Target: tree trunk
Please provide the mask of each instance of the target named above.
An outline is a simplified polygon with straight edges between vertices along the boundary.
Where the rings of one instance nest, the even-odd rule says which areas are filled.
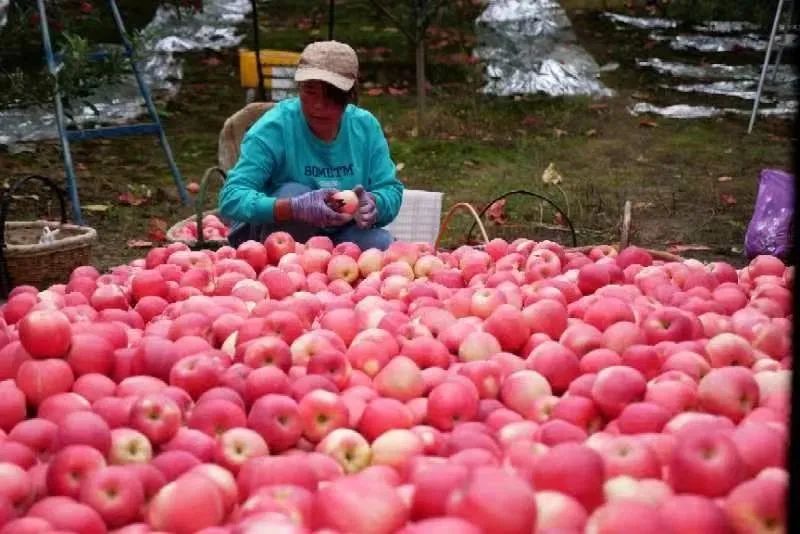
[[[424,39],[420,38],[416,44],[416,82],[417,104],[417,114],[416,121],[418,134],[421,135],[423,130],[423,119],[425,104],[426,89],[425,68],[425,48]]]

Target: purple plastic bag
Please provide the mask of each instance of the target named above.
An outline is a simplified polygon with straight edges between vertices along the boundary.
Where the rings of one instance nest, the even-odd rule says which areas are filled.
[[[748,259],[761,255],[771,255],[786,259],[791,251],[794,202],[794,175],[781,170],[765,169],[761,171],[758,191],[754,209],[753,215],[748,225],[745,237],[745,252]]]

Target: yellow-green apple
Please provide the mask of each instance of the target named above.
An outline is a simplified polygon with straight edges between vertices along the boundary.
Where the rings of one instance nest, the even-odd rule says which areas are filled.
[[[372,451],[368,442],[360,433],[348,428],[337,428],[324,437],[317,446],[315,450],[331,457],[341,466],[345,473],[350,474],[358,472],[367,467],[370,463],[372,455]]]
[[[411,458],[424,453],[424,444],[422,440],[416,433],[411,430],[405,429],[392,429],[385,432],[376,438],[371,445],[373,465],[386,465],[394,468],[402,475],[407,471]]]
[[[150,461],[153,455],[153,451],[151,443],[145,435],[131,428],[123,427],[111,429],[111,446],[108,455],[108,461],[112,464],[146,463]]]
[[[484,331],[473,331],[464,337],[458,348],[458,354],[460,359],[465,362],[479,360],[485,360],[502,351],[501,345],[495,336],[488,332]]]
[[[666,483],[659,478],[637,478],[626,475],[619,475],[608,478],[604,485],[604,493],[607,501],[626,499],[638,500],[653,505],[660,505],[666,500],[673,496],[672,488]]]

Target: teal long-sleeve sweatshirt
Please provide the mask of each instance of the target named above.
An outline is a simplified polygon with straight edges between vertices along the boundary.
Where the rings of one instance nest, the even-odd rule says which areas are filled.
[[[275,199],[271,194],[288,181],[308,185],[311,189],[332,188],[342,190],[361,185],[375,196],[377,211],[377,226],[386,226],[397,216],[402,200],[403,186],[396,176],[396,167],[390,156],[388,144],[378,121],[370,112],[353,105],[348,105],[343,114],[339,132],[335,140],[329,143],[323,142],[312,133],[303,115],[299,98],[293,98],[280,102],[257,120],[244,136],[238,161],[230,172],[219,196],[219,212],[225,218],[238,222],[269,223],[274,222],[273,211]]]

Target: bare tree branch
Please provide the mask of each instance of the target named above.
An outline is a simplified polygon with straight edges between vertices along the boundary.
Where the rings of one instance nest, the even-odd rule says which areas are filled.
[[[411,43],[416,43],[416,37],[412,35],[396,17],[384,5],[377,0],[370,0],[371,5],[372,4],[395,25],[407,38]]]
[[[429,24],[431,20],[441,8],[445,5],[446,1],[442,0],[438,1],[430,0],[426,4],[421,21],[421,27],[424,31]]]

